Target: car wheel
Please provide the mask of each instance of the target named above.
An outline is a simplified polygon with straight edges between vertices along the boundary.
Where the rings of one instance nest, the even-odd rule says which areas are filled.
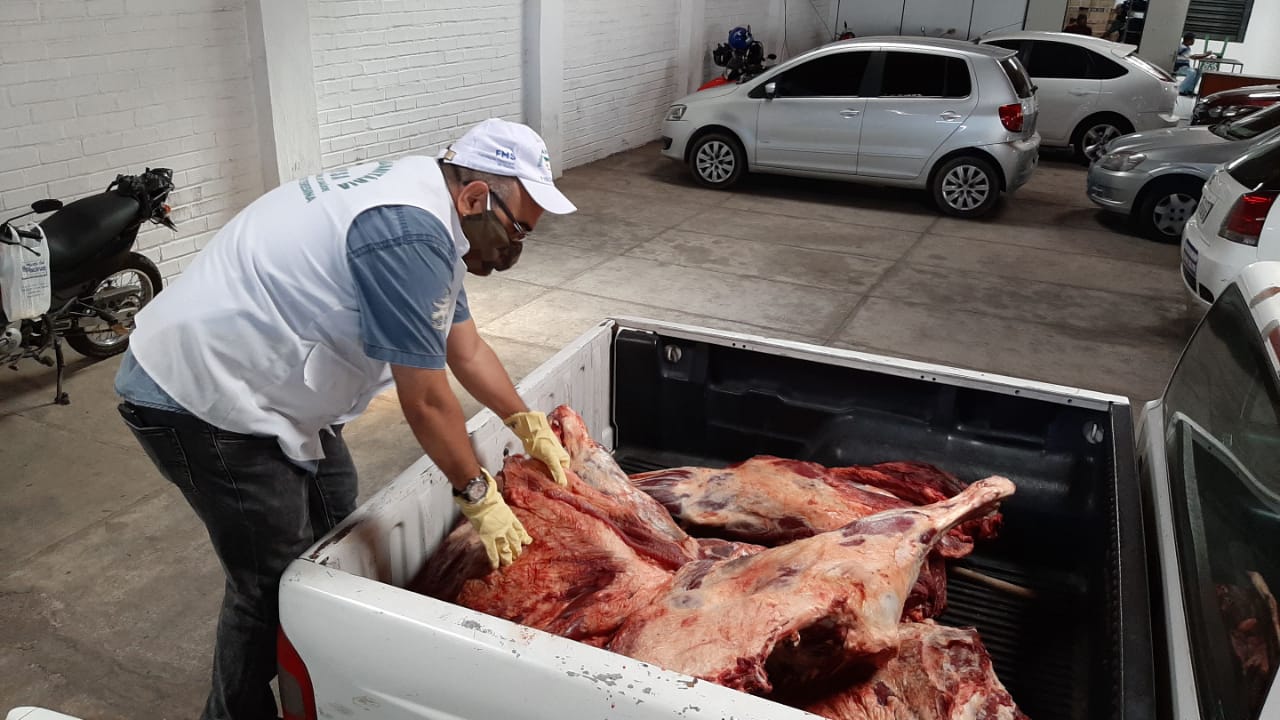
[[[740,178],[745,170],[746,164],[745,154],[736,139],[723,133],[710,133],[697,139],[689,152],[689,166],[695,181],[704,186],[719,189],[727,188],[735,184]]]
[[[985,159],[977,156],[959,156],[946,161],[934,173],[931,186],[934,201],[939,210],[949,215],[966,218],[980,217],[989,213],[998,199],[1000,188],[999,176],[991,163]]]
[[[1101,155],[1103,147],[1110,141],[1133,132],[1132,127],[1121,118],[1103,115],[1086,119],[1078,128],[1075,134],[1074,147],[1077,157],[1087,162],[1093,162]]]
[[[1161,242],[1172,243],[1180,242],[1185,223],[1194,214],[1203,190],[1203,181],[1196,178],[1182,177],[1157,181],[1150,190],[1145,192],[1135,216],[1139,231],[1147,238]]]

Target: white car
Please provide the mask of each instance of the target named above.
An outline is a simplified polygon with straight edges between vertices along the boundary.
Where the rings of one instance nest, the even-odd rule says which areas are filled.
[[[1280,134],[1254,146],[1235,159],[1219,167],[1206,182],[1197,212],[1185,225],[1182,238],[1182,276],[1190,304],[1206,310],[1244,267],[1261,260],[1280,260],[1280,172]]]
[[[981,38],[979,42],[1015,50],[1035,85],[1039,108],[1037,128],[1045,147],[1072,147],[1082,159],[1094,159],[1107,141],[1129,133],[1171,127],[1178,123],[1173,111],[1177,95],[1177,83],[1169,73],[1138,56],[1136,46],[1116,43],[1099,38],[1069,33],[1024,31],[995,34]]]

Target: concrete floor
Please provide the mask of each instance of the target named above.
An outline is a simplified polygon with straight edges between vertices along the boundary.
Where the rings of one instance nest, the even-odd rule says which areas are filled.
[[[985,223],[939,217],[922,194],[783,178],[751,178],[733,194],[700,189],[652,146],[567,172],[561,185],[581,210],[571,217],[544,217],[516,270],[467,282],[476,322],[517,379],[605,315],[626,313],[862,349],[1118,393],[1141,401],[1159,394],[1185,337],[1176,248],[1125,235],[1123,224],[1100,216],[1085,199],[1082,167],[1047,157],[1032,181]],[[73,355],[69,407],[51,406],[53,373],[30,365],[0,381],[0,618],[0,710],[33,703],[84,717],[186,718],[197,715],[205,695],[212,635],[223,580],[203,530],[176,491],[159,476],[116,415],[112,381],[119,359],[94,363]],[[421,455],[391,396],[386,396],[346,432],[362,478],[362,499]]]

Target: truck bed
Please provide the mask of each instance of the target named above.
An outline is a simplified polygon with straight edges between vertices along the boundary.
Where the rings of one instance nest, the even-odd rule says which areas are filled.
[[[948,579],[948,608],[940,622],[977,627],[1002,680],[1025,712],[1034,719],[1149,717],[1152,713],[1152,652],[1140,507],[1127,402],[1124,398],[870,355],[642,320],[608,320],[530,375],[519,388],[533,407],[545,410],[566,402],[583,415],[593,433],[630,472],[682,465],[720,466],[764,453],[837,465],[914,460],[934,463],[967,481],[998,473],[1013,479],[1019,491],[1002,506],[1005,520],[998,539],[981,543]],[[399,710],[379,717],[561,717],[569,706],[577,717],[812,717],[791,709],[403,590],[456,518],[444,480],[425,458],[386,487],[289,570],[281,594],[282,625],[311,673],[317,698],[346,709],[360,696]],[[466,667],[483,667],[487,677],[509,677],[520,686],[556,679],[546,690],[557,698],[558,711],[465,694]],[[503,453],[520,451],[518,444],[486,410],[471,421],[474,442],[486,467],[497,468]],[[375,672],[350,658],[334,657],[333,647],[373,648],[369,632],[396,646],[397,671]],[[1015,585],[1015,591],[974,579],[964,568]],[[422,702],[404,702],[410,691]]]

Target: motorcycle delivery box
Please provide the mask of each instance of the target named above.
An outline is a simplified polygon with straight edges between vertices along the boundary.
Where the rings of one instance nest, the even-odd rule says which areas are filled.
[[[38,317],[48,310],[51,300],[49,256],[47,241],[43,230],[33,223],[32,230],[39,237],[31,238],[19,236],[17,228],[7,227],[9,237],[0,239],[0,304],[6,317],[11,321]]]

